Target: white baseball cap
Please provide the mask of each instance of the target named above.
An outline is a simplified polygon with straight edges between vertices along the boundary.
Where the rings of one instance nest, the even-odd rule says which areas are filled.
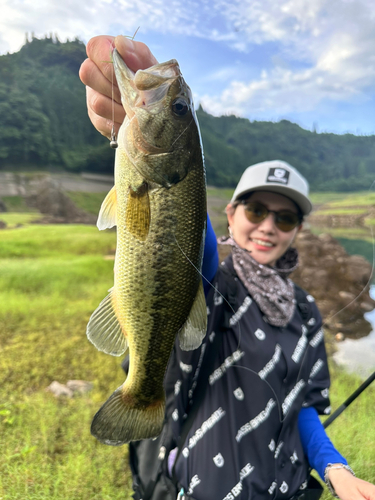
[[[312,204],[308,197],[309,191],[309,186],[307,180],[293,167],[284,161],[278,160],[262,162],[248,167],[244,172],[232,196],[231,203],[232,203],[245,194],[254,191],[268,191],[281,194],[293,200],[298,206],[304,215],[308,215],[312,209]]]

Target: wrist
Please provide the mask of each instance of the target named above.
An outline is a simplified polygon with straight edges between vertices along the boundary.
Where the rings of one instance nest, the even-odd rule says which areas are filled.
[[[327,486],[329,490],[334,497],[338,498],[337,494],[334,487],[335,482],[340,476],[342,477],[350,473],[353,477],[355,474],[351,468],[347,465],[340,463],[329,463],[325,470],[324,479]]]

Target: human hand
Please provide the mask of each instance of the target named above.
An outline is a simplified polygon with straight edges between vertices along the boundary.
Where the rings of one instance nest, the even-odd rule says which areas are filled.
[[[346,469],[330,469],[328,473],[329,479],[336,493],[341,500],[375,500],[375,486],[368,482],[360,479],[354,476]]]
[[[118,50],[128,67],[135,72],[139,69],[145,69],[158,63],[147,45],[119,35],[115,38],[111,36],[98,36],[89,40],[86,49],[88,57],[82,64],[79,73],[80,79],[86,86],[86,98],[89,117],[96,129],[103,135],[110,139],[113,122],[116,134],[125,117],[125,113],[121,103],[121,98],[111,61],[111,54],[114,47]],[[113,104],[112,101],[112,80],[113,84]]]

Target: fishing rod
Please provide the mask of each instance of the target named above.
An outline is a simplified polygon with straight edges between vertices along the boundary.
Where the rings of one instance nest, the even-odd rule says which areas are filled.
[[[357,388],[341,406],[327,419],[323,422],[323,427],[326,428],[349,406],[375,379],[375,370],[361,385],[361,386]]]

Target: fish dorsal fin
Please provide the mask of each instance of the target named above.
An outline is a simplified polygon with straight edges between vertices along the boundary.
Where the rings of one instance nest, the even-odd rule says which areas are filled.
[[[126,227],[129,232],[140,241],[145,241],[149,232],[151,212],[150,211],[150,203],[147,183],[143,183],[136,191],[129,187],[129,191],[126,210]]]
[[[200,281],[198,291],[188,318],[187,320],[179,332],[179,336],[180,348],[185,351],[192,350],[200,346],[206,333],[207,325],[207,309],[202,281]]]
[[[111,228],[117,224],[116,210],[117,208],[117,199],[116,186],[114,186],[109,192],[102,203],[97,222],[97,226],[99,230],[102,230]]]
[[[113,287],[108,294],[91,316],[86,331],[88,339],[94,344],[97,349],[113,356],[120,356],[127,350],[128,344],[123,330],[117,318],[114,303],[114,298]]]

